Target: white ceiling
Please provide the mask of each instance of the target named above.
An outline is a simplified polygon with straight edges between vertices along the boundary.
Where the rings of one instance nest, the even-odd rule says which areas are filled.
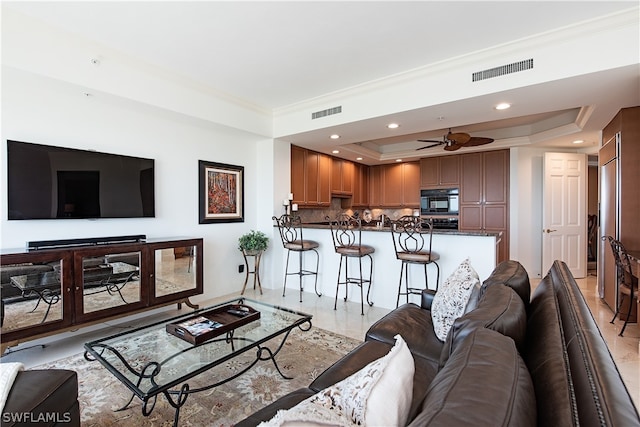
[[[549,31],[636,6],[635,1],[469,1],[293,1],[283,2],[261,1],[162,1],[2,2],[4,6],[147,62],[161,68],[190,78],[266,111],[271,111],[379,79]],[[410,111],[393,116],[408,136],[385,139],[385,133],[371,134],[373,121],[341,126],[336,132],[349,131],[350,139],[341,142],[350,156],[360,150],[370,150],[371,163],[387,160],[396,153],[410,153],[423,144],[414,141],[418,138],[441,138],[446,128],[435,118],[453,111],[466,111],[453,124],[458,131],[496,138],[492,147],[517,145],[518,137],[563,121],[587,117],[581,124],[584,132],[537,142],[567,146],[572,139],[583,138],[588,146],[596,147],[599,137],[597,133],[624,103],[639,104],[640,95],[628,90],[638,86],[638,69],[632,69],[555,83],[553,96],[540,97],[535,88],[513,92],[513,96],[533,98],[538,103],[527,112],[529,118],[500,122],[475,113],[482,99],[462,100],[427,111]],[[337,143],[326,141],[326,130],[290,136],[292,142],[326,151]],[[597,112],[589,110],[597,98],[599,105]],[[568,98],[575,103],[556,102],[556,98]]]

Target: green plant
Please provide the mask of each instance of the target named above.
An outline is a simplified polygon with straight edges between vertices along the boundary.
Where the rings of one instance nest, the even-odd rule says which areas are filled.
[[[259,231],[251,230],[251,231],[241,236],[238,240],[238,249],[246,251],[263,251],[267,249],[268,243],[269,238],[263,233]]]

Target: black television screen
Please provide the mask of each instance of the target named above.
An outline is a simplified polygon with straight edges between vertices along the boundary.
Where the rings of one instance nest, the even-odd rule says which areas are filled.
[[[7,140],[8,200],[8,220],[45,219],[112,218],[155,217],[154,186],[154,159],[142,158]]]

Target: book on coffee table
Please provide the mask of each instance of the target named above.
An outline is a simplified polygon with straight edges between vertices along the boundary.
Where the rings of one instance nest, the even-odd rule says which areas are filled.
[[[171,334],[188,342],[196,345],[247,324],[260,318],[260,312],[249,306],[244,304],[227,304],[209,310],[203,311],[191,317],[172,323],[166,324],[166,331]]]
[[[183,328],[188,331],[191,335],[196,336],[200,335],[204,333],[208,332],[223,326],[223,324],[204,317],[205,316],[200,316],[180,323],[176,326]]]

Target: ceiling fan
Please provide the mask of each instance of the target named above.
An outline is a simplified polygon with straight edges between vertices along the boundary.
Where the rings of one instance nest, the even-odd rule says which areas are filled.
[[[484,145],[495,141],[491,138],[477,137],[473,137],[466,133],[452,133],[450,128],[449,132],[444,136],[442,141],[432,140],[417,140],[420,142],[429,142],[433,144],[416,149],[419,150],[435,147],[440,145],[444,145],[444,150],[449,151],[454,151],[464,147],[470,147]]]

